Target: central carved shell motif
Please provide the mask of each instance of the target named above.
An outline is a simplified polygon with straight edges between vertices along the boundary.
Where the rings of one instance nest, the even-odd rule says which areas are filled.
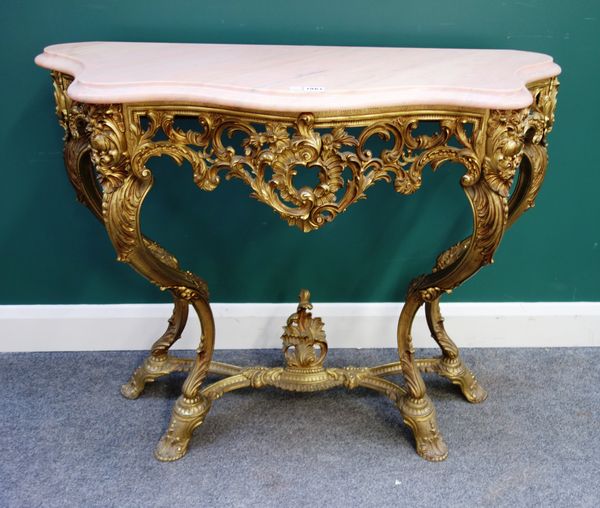
[[[251,187],[253,197],[269,205],[286,220],[306,232],[319,228],[356,201],[365,197],[365,190],[379,180],[394,182],[395,191],[408,195],[420,188],[423,168],[429,164],[434,170],[444,161],[456,161],[466,166],[464,184],[479,177],[479,164],[475,149],[478,132],[478,119],[469,117],[463,119],[454,117],[425,121],[434,127],[433,134],[417,133],[421,122],[415,117],[403,116],[378,121],[359,129],[359,135],[352,135],[343,127],[316,128],[313,114],[301,114],[294,123],[273,121],[263,124],[213,113],[194,114],[199,129],[184,129],[176,125],[182,114],[159,110],[147,110],[138,113],[131,130],[136,140],[134,163],[139,165],[139,171],[152,156],[168,155],[181,164],[185,159],[191,163],[195,182],[202,190],[212,190],[220,183],[220,173],[228,179],[239,178]],[[314,186],[299,186],[295,181],[299,170],[318,169],[318,183]],[[377,156],[367,146],[375,137],[380,140]],[[242,138],[237,147],[232,144],[233,137]]]

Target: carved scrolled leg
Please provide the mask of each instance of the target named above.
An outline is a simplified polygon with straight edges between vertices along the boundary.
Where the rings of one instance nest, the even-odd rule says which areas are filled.
[[[398,405],[402,413],[404,422],[412,429],[415,438],[417,454],[429,461],[442,461],[448,456],[448,449],[438,429],[435,409],[431,400],[426,394],[426,388],[414,358],[414,350],[412,344],[411,330],[415,315],[422,302],[418,295],[411,288],[408,293],[406,301],[401,313],[398,326],[398,344],[401,367],[406,384],[407,394]]]
[[[150,174],[140,178],[128,177],[119,188],[105,195],[104,207],[107,227],[121,259],[127,262],[139,272],[163,289],[168,289],[173,293],[178,306],[176,310],[178,318],[174,323],[170,333],[155,344],[153,356],[166,357],[166,350],[179,334],[183,326],[188,302],[193,306],[198,315],[202,330],[201,341],[187,378],[182,389],[182,394],[176,402],[168,429],[156,448],[155,455],[159,460],[170,461],[180,458],[186,453],[193,430],[201,424],[210,407],[210,401],[200,393],[200,387],[209,369],[214,347],[214,321],[208,301],[208,291],[205,283],[192,273],[180,270],[173,258],[155,244],[143,240],[140,234],[133,242],[126,235],[130,234],[129,228],[123,228],[119,221],[127,217],[138,217],[143,198],[152,184]],[[129,205],[134,205],[136,209],[135,213],[126,213]],[[166,362],[177,360],[167,357]]]
[[[214,320],[208,303],[203,298],[191,301],[199,317],[202,328],[202,338],[191,370],[183,386],[181,395],[176,401],[168,428],[155,449],[155,457],[162,461],[173,461],[185,456],[193,431],[202,424],[211,406],[211,401],[200,393],[200,388],[208,372],[214,348]]]
[[[444,318],[441,315],[439,303],[439,297],[431,302],[426,302],[425,307],[427,322],[433,338],[438,344],[442,351],[442,356],[436,366],[435,371],[440,375],[448,379],[454,384],[458,385],[466,399],[472,403],[479,403],[484,401],[487,397],[487,392],[479,383],[472,372],[468,369],[460,356],[458,348],[448,335],[443,325]]]
[[[424,458],[431,461],[441,461],[447,457],[448,450],[438,429],[434,407],[426,392],[426,388],[415,360],[411,334],[412,325],[418,308],[424,303],[430,304],[438,300],[442,293],[451,291],[485,264],[491,262],[491,257],[500,240],[505,228],[507,216],[506,199],[493,191],[485,181],[481,180],[474,185],[465,187],[465,191],[473,207],[474,215],[474,232],[472,240],[462,254],[450,264],[427,275],[418,277],[411,283],[398,325],[398,346],[402,372],[406,382],[407,393],[400,407],[405,423],[413,430],[417,453]],[[459,358],[456,346],[444,336],[439,334],[449,367],[457,366]],[[461,379],[458,369],[454,372],[450,367],[444,374],[454,375],[457,382]],[[442,360],[436,368],[443,374]]]
[[[556,105],[556,98],[559,85],[558,80],[555,78],[549,81],[531,88],[534,99],[527,122],[527,129],[525,135],[525,144],[523,152],[523,158],[515,188],[509,199],[509,228],[526,211],[532,208],[545,176],[548,162],[547,145],[547,134],[551,131],[554,121],[554,113]]]
[[[483,402],[487,397],[487,391],[479,384],[474,375],[466,366],[459,353],[459,349],[449,336],[444,327],[444,319],[441,314],[440,307],[441,295],[431,301],[425,303],[425,311],[427,323],[432,337],[439,346],[442,352],[442,356],[433,366],[433,370],[438,374],[448,379],[454,384],[458,385],[466,399],[472,403]],[[471,241],[471,236],[455,245],[440,255],[437,260],[434,272],[441,270],[454,263],[465,254]]]
[[[72,102],[63,91],[70,81],[63,75],[56,75],[55,80],[55,89],[57,96],[57,112],[65,129],[64,159],[68,177],[76,193],[77,199],[89,209],[96,218],[103,222],[102,194],[96,180],[96,176],[91,158],[91,131],[83,126],[86,109],[84,105]],[[189,362],[185,360],[167,356],[168,349],[180,337],[187,320],[188,304],[185,300],[175,298],[173,312],[166,331],[153,345],[150,356],[133,373],[128,383],[122,386],[121,392],[126,398],[135,399],[141,394],[146,383],[153,381],[157,378],[175,371],[187,370]],[[168,254],[157,244],[143,237],[144,244],[158,256],[173,266],[178,267],[176,259]]]
[[[140,212],[145,198],[153,184],[152,172],[144,165],[150,155],[142,149],[126,142],[125,123],[121,106],[91,106],[88,114],[92,157],[103,190],[102,213],[105,226],[118,256],[118,260],[127,263],[147,279],[164,290],[169,290],[173,295],[176,303],[174,319],[166,334],[154,344],[152,356],[156,358],[166,358],[168,348],[178,338],[185,323],[188,303],[193,306],[198,315],[202,330],[202,337],[188,376],[182,388],[182,394],[176,402],[168,429],[156,448],[155,457],[167,461],[176,460],[184,455],[194,429],[201,424],[210,407],[210,401],[200,393],[200,387],[208,372],[214,347],[214,322],[208,299],[208,289],[205,282],[191,272],[181,270],[175,258],[161,247],[143,236],[140,229]],[[142,380],[134,380],[131,394],[135,395]]]
[[[508,219],[506,229],[510,228],[524,212],[532,208],[545,176],[548,160],[546,144],[546,135],[551,130],[554,119],[554,111],[558,86],[557,79],[531,89],[534,100],[525,123],[522,156],[516,185],[508,201]],[[438,299],[426,304],[425,308],[428,326],[432,335],[442,350],[442,357],[435,367],[435,371],[459,386],[469,402],[475,403],[482,402],[488,395],[477,381],[474,375],[465,365],[454,342],[449,337],[444,327]],[[435,270],[439,270],[455,262],[468,247],[472,238],[468,238],[450,248],[438,257]],[[508,189],[505,185],[502,190],[506,193]]]
[[[151,354],[140,366],[136,368],[129,381],[121,387],[121,394],[127,398],[136,399],[142,392],[146,383],[173,372],[187,370],[189,364],[187,360],[168,356],[168,350],[175,341],[179,339],[187,321],[188,311],[188,301],[174,298],[174,309],[166,331],[155,343],[152,347]],[[96,177],[90,156],[91,152],[89,133],[82,129],[72,120],[73,129],[66,130],[64,150],[64,159],[69,179],[75,190],[78,200],[86,206],[98,219],[102,222],[102,195],[96,183]],[[157,244],[144,237],[143,241],[145,245],[168,263],[177,267],[177,262],[175,258],[169,255]]]
[[[175,298],[174,303],[174,309],[166,331],[155,343],[151,350],[151,354],[133,373],[128,383],[121,387],[121,392],[126,398],[135,399],[141,394],[146,383],[151,382],[160,377],[176,371],[187,370],[188,364],[187,360],[167,356],[168,350],[175,341],[179,339],[187,321],[188,311],[188,302]],[[65,142],[64,154],[65,164],[70,181],[76,192],[78,200],[86,206],[98,219],[102,222],[102,196],[96,182],[96,177],[90,157],[90,140],[88,134],[78,129],[68,133]],[[144,243],[159,255],[172,264],[177,265],[177,261],[162,250],[156,243],[144,238]]]
[[[483,266],[492,262],[492,256],[502,237],[508,223],[508,192],[522,155],[526,110],[514,111],[491,111],[486,127],[485,143],[480,149],[481,158],[480,171],[470,172],[463,177],[461,182],[473,212],[473,233],[469,240],[456,245],[452,255],[443,256],[432,273],[418,277],[411,283],[398,325],[398,345],[401,367],[406,383],[407,392],[401,408],[404,419],[414,432],[417,452],[428,460],[443,460],[447,454],[447,449],[438,430],[432,403],[426,395],[425,386],[415,360],[411,336],[411,330],[414,317],[421,304],[436,302],[443,293],[449,292],[475,273]],[[446,334],[438,333],[437,337],[442,340],[445,357],[458,359],[456,346],[450,341]],[[430,306],[431,325],[438,325],[436,317],[441,319],[437,306]],[[457,372],[450,370],[445,373],[455,377],[456,381],[464,381]]]
[[[153,381],[158,378],[177,371],[183,371],[187,370],[189,363],[187,360],[170,356],[168,354],[169,349],[175,341],[180,338],[187,320],[189,306],[187,301],[175,298],[173,312],[168,322],[168,326],[165,332],[152,346],[151,353],[140,366],[136,368],[128,382],[121,387],[121,394],[128,399],[135,399],[142,393],[146,384]]]

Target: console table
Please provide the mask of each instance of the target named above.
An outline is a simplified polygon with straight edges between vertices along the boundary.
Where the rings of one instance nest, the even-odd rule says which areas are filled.
[[[364,387],[382,392],[394,402],[414,434],[418,454],[430,461],[441,461],[448,455],[421,372],[435,372],[459,386],[469,403],[483,402],[487,394],[461,359],[459,351],[444,329],[438,300],[491,261],[505,231],[534,203],[547,167],[546,137],[553,123],[560,68],[545,54],[507,50],[476,50],[90,42],[48,46],[35,62],[52,71],[58,119],[65,130],[64,156],[67,173],[79,199],[104,224],[119,258],[174,298],[174,310],[165,332],[122,390],[124,397],[138,398],[147,383],[175,371],[189,371],[168,426],[154,453],[160,461],[177,460],[186,453],[193,430],[201,425],[214,400],[233,389],[270,386],[295,391]],[[459,182],[473,211],[473,234],[442,252],[430,273],[415,277],[408,288],[397,329],[398,362],[371,367],[326,368],[324,362],[327,350],[323,321],[311,314],[310,292],[302,289],[297,310],[289,318],[283,332],[284,365],[278,368],[242,367],[211,361],[216,333],[205,281],[180,267],[176,258],[140,231],[140,209],[154,181],[146,162],[160,155],[191,164],[193,181],[201,190],[212,191],[225,179],[238,178],[248,185],[254,198],[272,207],[285,221],[306,233],[322,227],[365,195],[366,190],[378,181],[392,183],[397,192],[408,195],[420,190],[424,168],[437,169],[446,161],[462,164],[465,172]],[[438,358],[416,358],[411,339],[412,322],[420,305],[424,305],[430,332],[442,351]],[[184,329],[190,304],[199,317],[202,331],[196,355],[190,359],[175,358],[168,351]],[[301,188],[293,179],[305,167],[319,168],[318,185]],[[208,373],[224,376],[207,387],[203,382]],[[405,381],[402,387],[386,378],[400,373]],[[372,138],[384,139],[379,149],[372,149]]]

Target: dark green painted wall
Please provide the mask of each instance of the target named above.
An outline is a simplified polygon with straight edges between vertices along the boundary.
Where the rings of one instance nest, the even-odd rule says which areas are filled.
[[[1,304],[157,302],[169,299],[126,267],[114,262],[114,253],[102,229],[85,209],[76,203],[63,171],[61,148],[62,133],[55,120],[49,74],[33,65],[33,58],[47,44],[76,41],[105,40],[507,48],[549,52],[563,68],[556,126],[550,137],[550,171],[535,210],[525,215],[507,235],[496,256],[496,262],[455,292],[451,299],[462,301],[545,301],[600,300],[600,171],[596,149],[600,139],[598,93],[600,78],[600,4],[597,0],[457,1],[305,1],[79,0],[27,1],[8,0],[3,5],[0,27],[3,111],[0,126],[0,148],[2,155],[0,234],[2,277],[0,300]],[[248,189],[235,181],[207,194],[194,187],[188,169],[165,164],[157,169],[157,189],[150,197],[144,216],[147,232],[180,256],[182,263],[208,280],[215,301],[293,301],[300,287],[309,287],[318,301],[401,301],[409,278],[429,268],[437,252],[464,235],[470,225],[466,204],[456,183],[461,171],[450,169],[427,175],[423,190],[411,197],[399,196],[383,183],[371,190],[369,197],[320,231],[306,235],[289,227],[268,208],[247,198]]]

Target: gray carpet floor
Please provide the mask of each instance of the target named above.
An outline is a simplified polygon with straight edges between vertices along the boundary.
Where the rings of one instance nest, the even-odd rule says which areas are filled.
[[[148,386],[145,393],[135,402],[120,397],[119,386],[145,355],[139,352],[54,353],[0,354],[0,505],[4,507],[67,506],[163,507],[168,506],[360,507],[415,506],[600,506],[600,349],[575,349],[527,349],[465,350],[463,356],[490,394],[488,400],[479,406],[466,403],[455,386],[428,374],[426,380],[450,454],[445,463],[427,463],[415,454],[411,435],[394,406],[382,395],[365,390],[294,394],[270,390],[233,392],[215,403],[203,426],[196,431],[188,455],[175,463],[160,463],[153,458],[153,449],[166,426],[184,377],[177,374]],[[328,365],[373,364],[394,360],[394,350],[331,350]],[[217,351],[216,359],[233,363],[277,365],[280,361],[280,351]]]

